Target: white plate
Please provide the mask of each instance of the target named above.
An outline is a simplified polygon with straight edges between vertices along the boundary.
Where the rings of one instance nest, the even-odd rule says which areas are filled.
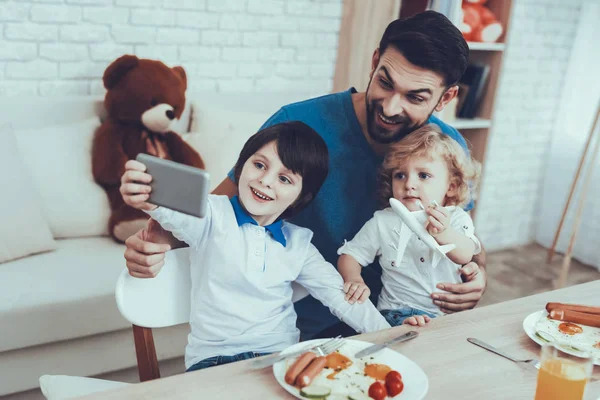
[[[523,322],[523,328],[526,334],[535,342],[540,345],[548,343],[537,336],[535,328],[539,319],[543,317],[547,317],[548,313],[544,310],[541,311],[533,312],[526,317]],[[572,355],[576,356],[580,356],[582,354],[580,353],[565,347],[559,346],[560,350]],[[594,358],[594,365],[600,365],[600,358]]]
[[[362,358],[370,363],[377,363],[387,365],[401,374],[404,385],[403,391],[393,399],[400,400],[420,400],[424,398],[428,390],[428,378],[424,371],[414,362],[405,356],[388,348],[386,348],[369,356]],[[297,388],[286,383],[284,378],[288,367],[296,360],[294,358],[276,363],[273,367],[274,376],[280,385],[291,394],[300,399],[304,399]],[[346,343],[339,349],[341,353],[345,355],[354,361],[354,354],[363,349],[373,344],[362,341],[347,339]],[[328,339],[317,339],[298,343],[285,349],[283,354],[311,347]]]

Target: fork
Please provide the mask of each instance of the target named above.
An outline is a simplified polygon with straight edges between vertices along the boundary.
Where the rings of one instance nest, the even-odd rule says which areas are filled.
[[[324,356],[333,352],[340,348],[347,340],[339,336],[337,336],[317,345],[301,350],[286,354],[279,353],[271,356],[262,357],[254,361],[250,366],[251,369],[261,369],[272,365],[280,361],[290,358],[296,357],[306,352],[311,351],[315,353],[319,356]]]
[[[528,364],[538,369],[540,368],[540,364],[539,360],[534,358],[526,359],[516,359],[512,357],[490,345],[482,341],[475,338],[466,338],[469,342],[485,349],[499,355],[516,363],[523,363]]]

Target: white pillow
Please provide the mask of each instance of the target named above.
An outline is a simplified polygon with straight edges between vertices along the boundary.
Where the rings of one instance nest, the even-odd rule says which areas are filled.
[[[191,128],[191,133],[182,136],[202,157],[206,165],[206,170],[210,173],[211,185],[211,190],[215,188],[226,176],[233,167],[238,158],[239,154],[248,138],[258,131],[270,116],[271,113],[239,111],[220,108],[200,107],[195,104],[193,108],[193,114]]]
[[[92,394],[118,388],[130,385],[126,383],[92,378],[60,375],[44,375],[39,378],[40,388],[47,400],[63,400]]]
[[[14,131],[25,164],[29,167],[33,180],[41,195],[45,214],[55,238],[61,238],[106,235],[110,209],[106,194],[102,188],[94,182],[92,174],[91,151],[93,135],[100,124],[99,118],[95,117],[75,123],[51,126],[39,129],[31,129]]]
[[[0,263],[37,253],[56,249],[56,244],[42,210],[40,196],[35,189],[28,171],[21,158],[15,138],[10,125],[1,125],[0,130],[0,186],[2,190],[0,213]]]

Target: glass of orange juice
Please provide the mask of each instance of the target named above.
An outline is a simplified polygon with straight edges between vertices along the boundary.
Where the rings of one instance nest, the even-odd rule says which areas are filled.
[[[584,395],[585,386],[591,376],[593,365],[591,355],[582,353],[582,356],[577,357],[566,353],[557,348],[552,344],[547,344],[542,346],[540,363],[541,365],[538,374],[536,393],[535,400],[582,400]]]

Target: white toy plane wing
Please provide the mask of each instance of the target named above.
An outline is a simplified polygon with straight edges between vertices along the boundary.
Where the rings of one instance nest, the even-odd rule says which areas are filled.
[[[427,231],[424,226],[427,216],[426,211],[419,211],[411,212],[399,201],[394,198],[390,198],[390,205],[392,209],[413,232],[429,247],[434,250],[432,265],[435,268],[443,257],[447,258],[446,253],[453,250],[456,246],[454,244],[450,244],[441,246],[437,242]],[[451,211],[450,207],[446,208]]]

